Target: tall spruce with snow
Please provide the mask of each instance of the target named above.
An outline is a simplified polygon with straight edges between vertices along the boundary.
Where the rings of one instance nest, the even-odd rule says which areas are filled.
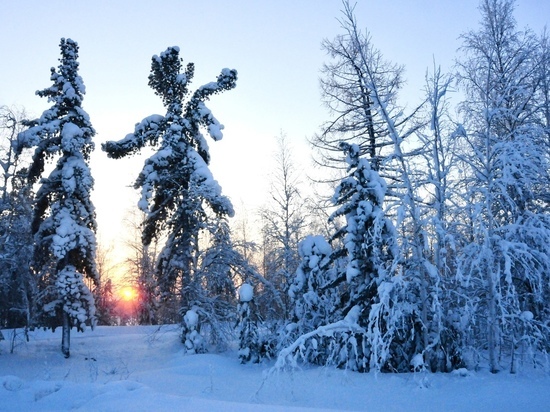
[[[25,148],[35,148],[28,176],[29,184],[40,184],[36,194],[32,229],[35,235],[34,269],[40,276],[41,299],[42,311],[46,317],[54,316],[44,324],[56,328],[60,319],[63,327],[62,351],[67,358],[70,354],[70,330],[74,325],[80,332],[88,325],[95,326],[95,309],[93,296],[84,281],[84,277],[98,285],[99,277],[95,262],[96,248],[95,233],[96,229],[95,212],[90,196],[94,182],[88,166],[89,157],[94,147],[92,139],[95,134],[88,115],[81,107],[85,89],[82,79],[78,73],[78,44],[70,39],[61,39],[60,45],[61,51],[60,66],[51,69],[52,86],[36,93],[41,97],[45,97],[54,104],[37,119],[25,122],[29,128],[18,135],[18,150]],[[59,155],[55,168],[48,177],[42,177],[46,160]]]
[[[400,281],[393,276],[398,253],[394,226],[385,215],[383,204],[386,191],[386,182],[371,168],[369,160],[360,157],[360,149],[358,145],[341,142],[340,146],[346,155],[348,173],[336,188],[333,201],[339,207],[330,217],[331,221],[343,216],[345,221],[342,226],[332,237],[332,247],[321,237],[307,237],[301,244],[302,262],[290,291],[295,303],[295,315],[303,317],[294,324],[289,325],[290,331],[295,327],[298,336],[293,343],[283,342],[285,347],[279,351],[275,368],[295,367],[299,359],[309,362],[320,362],[366,373],[372,368],[381,370],[390,356],[390,348],[397,325],[403,317],[395,300],[401,286]],[[340,295],[336,301],[330,298],[331,294]]]
[[[393,146],[393,152],[384,163],[383,171],[394,181],[388,210],[396,212],[396,225],[399,229],[400,262],[398,266],[399,276],[395,276],[391,288],[393,296],[388,302],[395,302],[388,315],[393,321],[379,341],[384,349],[376,357],[376,364],[380,365],[387,361],[387,368],[394,370],[408,370],[413,359],[427,361],[433,364],[440,352],[441,315],[441,300],[440,274],[430,260],[426,228],[426,214],[422,207],[422,199],[426,189],[426,183],[419,179],[414,160],[426,147],[406,153],[405,149],[410,149],[410,145],[405,146],[403,142],[421,129],[421,122],[409,122],[415,115],[415,110],[410,116],[403,119],[402,115],[395,116],[395,113],[403,113],[395,104],[395,96],[389,95],[379,85],[376,62],[380,55],[362,47],[365,36],[358,28],[353,7],[345,0],[344,5],[342,25],[357,53],[357,60],[364,74],[360,80],[364,87],[371,91],[371,98],[388,133],[388,137]],[[393,340],[390,346],[385,345]],[[380,290],[380,296],[385,295]]]
[[[368,160],[360,157],[360,148],[356,145],[342,142],[340,146],[346,155],[346,161],[348,165],[348,174],[337,187],[333,199],[338,208],[331,216],[331,220],[341,216],[345,217],[345,225],[333,235],[332,242],[339,240],[342,246],[333,252],[332,259],[345,258],[346,263],[330,282],[330,287],[334,287],[345,282],[346,287],[338,309],[341,317],[345,317],[351,312],[359,313],[357,320],[359,326],[369,330],[368,336],[346,331],[340,338],[335,351],[338,355],[338,364],[355,370],[366,371],[379,362],[371,362],[371,357],[378,354],[379,336],[388,329],[384,316],[390,310],[372,311],[389,303],[387,294],[391,293],[391,269],[397,254],[394,227],[386,217],[383,208],[386,186],[384,180],[372,169]]]
[[[233,215],[233,208],[228,198],[222,195],[220,186],[213,178],[208,166],[210,159],[207,142],[203,134],[204,129],[214,141],[221,140],[223,127],[204,104],[211,96],[236,87],[237,70],[223,69],[215,82],[208,83],[191,92],[189,88],[194,76],[195,65],[191,62],[183,69],[178,47],[170,47],[158,56],[153,56],[149,78],[149,85],[162,100],[166,109],[166,115],[151,115],[136,125],[134,132],[117,142],[109,141],[102,146],[110,158],[118,158],[135,153],[148,144],[158,150],[146,160],[143,168],[134,185],[135,189],[141,189],[140,209],[146,213],[142,236],[143,244],[147,245],[161,234],[166,234],[167,240],[160,255],[157,267],[158,284],[163,292],[168,293],[180,284],[182,314],[191,309],[194,278],[197,263],[198,235],[207,226],[209,211],[220,217]]]
[[[463,156],[471,172],[467,201],[472,206],[464,210],[467,219],[473,223],[459,261],[458,274],[465,288],[476,300],[479,311],[473,314],[472,324],[478,325],[474,338],[478,345],[488,347],[490,370],[495,373],[502,367],[500,360],[503,354],[510,360],[510,371],[516,371],[520,355],[547,349],[550,336],[548,325],[548,309],[550,261],[547,248],[550,241],[550,219],[547,213],[547,200],[548,165],[541,142],[545,140],[546,129],[540,126],[537,97],[539,86],[545,82],[541,81],[535,36],[528,30],[519,32],[513,15],[514,0],[483,0],[480,7],[482,18],[480,29],[463,35],[465,57],[459,62],[459,76],[467,97],[462,106],[467,134],[465,141],[469,150]]]

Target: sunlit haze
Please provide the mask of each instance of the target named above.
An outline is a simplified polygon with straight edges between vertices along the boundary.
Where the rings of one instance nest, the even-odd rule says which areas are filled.
[[[138,297],[138,293],[136,289],[130,286],[126,286],[120,289],[120,296],[122,300],[129,301],[133,301],[137,300]]]

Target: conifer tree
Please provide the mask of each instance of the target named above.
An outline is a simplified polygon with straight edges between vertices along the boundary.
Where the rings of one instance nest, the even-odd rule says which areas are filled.
[[[243,364],[250,362],[257,363],[261,361],[262,357],[262,347],[258,329],[257,316],[253,302],[254,294],[252,285],[245,283],[240,286],[239,291],[238,319],[239,333],[239,358]]]
[[[392,142],[383,111],[377,100],[382,99],[388,107],[392,106],[391,117],[400,125],[407,120],[403,115],[403,110],[397,106],[397,95],[404,82],[403,75],[404,67],[385,59],[379,50],[375,48],[369,33],[356,38],[348,32],[348,18],[354,7],[347,1],[343,1],[342,19],[340,20],[344,33],[337,36],[332,40],[325,39],[321,46],[330,58],[330,62],[323,65],[320,83],[323,101],[329,110],[332,118],[321,126],[322,132],[311,139],[316,161],[323,166],[342,168],[339,146],[341,141],[351,144],[358,144],[361,154],[370,157],[372,169],[378,171],[382,165],[382,161],[391,151]],[[364,81],[369,74],[368,70],[372,76],[372,85]],[[363,59],[366,55],[370,66],[366,69]]]
[[[195,65],[191,62],[183,69],[178,47],[170,47],[158,56],[153,56],[149,78],[149,85],[162,100],[166,110],[166,116],[153,115],[146,118],[136,125],[134,132],[117,142],[109,141],[102,145],[110,158],[115,159],[135,153],[148,144],[157,149],[155,153],[147,159],[143,168],[134,185],[135,189],[141,189],[140,209],[146,213],[142,236],[143,245],[148,245],[163,233],[168,238],[160,254],[156,272],[161,291],[169,294],[175,285],[180,285],[182,314],[191,309],[193,297],[193,275],[196,268],[199,233],[206,228],[209,210],[219,217],[234,215],[233,208],[229,200],[221,194],[221,188],[213,178],[208,166],[210,159],[207,142],[202,133],[204,129],[216,141],[221,139],[223,126],[217,121],[205,104],[211,96],[236,87],[237,74],[235,70],[223,69],[215,82],[208,83],[191,92],[189,88],[194,76]]]
[[[337,271],[329,286],[334,287],[345,282],[346,288],[341,300],[341,305],[338,309],[341,317],[345,317],[352,311],[360,313],[357,319],[358,325],[366,329],[373,321],[371,310],[373,306],[380,307],[380,286],[389,279],[391,267],[397,254],[393,224],[386,218],[382,207],[386,190],[386,185],[377,172],[371,169],[369,161],[360,157],[359,146],[342,142],[340,146],[346,155],[346,161],[348,165],[348,176],[344,178],[336,189],[333,199],[338,208],[331,216],[331,220],[341,216],[345,216],[345,224],[333,236],[332,241],[340,240],[341,247],[335,249],[332,255],[333,262],[340,258],[345,258],[346,263],[344,267]],[[340,365],[361,371],[369,370],[371,362],[372,337],[362,336],[346,332],[341,337],[335,350],[338,355]],[[375,319],[375,328],[380,328],[380,323],[384,323],[384,319]]]
[[[293,340],[297,337],[313,331],[321,326],[328,324],[336,302],[336,297],[332,290],[321,290],[326,283],[331,271],[330,262],[332,249],[323,236],[313,236],[309,235],[299,243],[299,254],[302,260],[297,270],[293,281],[289,289],[289,294],[292,304],[291,319],[292,323],[287,326],[288,336],[286,336],[284,344],[288,344],[289,337]],[[304,342],[302,358],[309,362],[323,365],[327,360],[328,337],[316,337]]]
[[[45,97],[54,104],[37,119],[25,122],[29,128],[18,135],[18,150],[35,147],[34,154],[28,174],[29,184],[40,183],[35,198],[32,230],[35,235],[33,267],[39,277],[42,310],[45,318],[52,315],[56,318],[44,324],[56,328],[61,317],[63,328],[62,351],[66,358],[70,356],[70,329],[74,326],[81,332],[88,325],[95,326],[95,308],[93,296],[84,282],[84,277],[98,285],[99,277],[95,262],[96,248],[96,230],[95,211],[90,196],[94,182],[88,166],[89,157],[94,147],[92,139],[95,134],[88,115],[81,107],[85,89],[82,79],[78,73],[78,45],[74,40],[62,38],[60,43],[61,55],[59,67],[51,69],[52,86],[36,93],[41,97]],[[48,177],[43,177],[46,161],[55,156],[59,156],[55,167]]]

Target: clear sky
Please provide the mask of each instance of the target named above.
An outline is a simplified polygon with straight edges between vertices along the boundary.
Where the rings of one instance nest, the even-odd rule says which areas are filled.
[[[72,38],[80,44],[80,73],[88,90],[83,104],[97,132],[96,148],[91,165],[96,182],[93,200],[97,210],[101,242],[109,243],[120,241],[125,213],[137,204],[138,194],[129,188],[140,171],[144,158],[111,161],[99,150],[101,141],[122,139],[145,115],[165,113],[160,100],[147,85],[151,56],[175,45],[179,46],[185,63],[194,61],[196,69],[195,86],[214,80],[223,67],[238,69],[239,77],[236,89],[214,97],[209,105],[214,115],[225,127],[223,141],[210,143],[212,157],[211,170],[226,194],[232,199],[239,218],[246,208],[250,213],[264,202],[275,145],[274,137],[284,130],[295,149],[295,162],[305,170],[311,165],[306,139],[318,131],[321,123],[330,117],[321,103],[318,81],[322,64],[328,59],[320,47],[321,41],[341,33],[338,20],[342,6],[340,0],[211,0],[207,1],[175,0],[146,1],[140,0],[76,1],[4,0],[0,9],[0,105],[23,105],[30,114],[37,116],[50,105],[34,92],[50,86],[49,68],[58,65],[60,37]],[[369,30],[375,45],[390,60],[405,65],[407,85],[402,98],[412,106],[420,100],[425,72],[435,59],[444,69],[451,69],[459,45],[459,34],[477,27],[479,19],[478,0],[359,0],[356,10],[359,25]],[[516,15],[520,28],[529,25],[538,34],[550,17],[550,0],[518,0]]]

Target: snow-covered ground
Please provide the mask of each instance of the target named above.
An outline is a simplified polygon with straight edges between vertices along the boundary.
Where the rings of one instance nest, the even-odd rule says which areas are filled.
[[[0,342],[0,411],[240,411],[291,411],[334,410],[401,411],[549,411],[550,407],[550,375],[542,370],[531,370],[512,375],[506,372],[494,375],[484,371],[447,374],[362,374],[328,368],[305,368],[292,372],[271,372],[270,367],[274,364],[240,365],[235,351],[219,354],[185,355],[180,340],[177,327],[128,326],[124,327],[99,327],[85,333],[72,333],[71,358],[65,360],[60,350],[60,331],[33,331],[29,343],[19,340],[14,354],[9,354],[11,331],[4,330],[5,341]]]

